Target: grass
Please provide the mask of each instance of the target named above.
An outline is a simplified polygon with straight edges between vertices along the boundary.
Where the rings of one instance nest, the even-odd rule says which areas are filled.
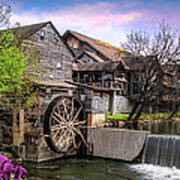
[[[166,118],[170,116],[170,113],[150,113],[152,114],[143,113],[140,117],[140,119],[145,119],[156,118],[154,119],[159,118]],[[121,120],[126,120],[128,118],[129,114],[130,113],[117,113],[113,115],[108,114],[106,115],[106,119]],[[179,112],[177,113],[175,114],[179,116],[180,116],[180,112]]]
[[[121,120],[126,120],[128,118],[129,114],[120,113],[116,113],[118,114],[110,115],[111,114],[106,115],[106,119],[110,119]]]

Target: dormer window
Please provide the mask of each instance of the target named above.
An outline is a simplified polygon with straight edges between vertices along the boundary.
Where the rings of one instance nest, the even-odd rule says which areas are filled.
[[[43,40],[45,36],[45,32],[46,31],[42,30],[40,32],[40,39]]]

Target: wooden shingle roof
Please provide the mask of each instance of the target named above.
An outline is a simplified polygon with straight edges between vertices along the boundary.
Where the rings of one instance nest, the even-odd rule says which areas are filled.
[[[45,22],[39,23],[38,24],[34,24],[23,26],[18,27],[14,28],[13,28],[8,29],[13,32],[12,33],[18,36],[19,38],[19,36],[23,39],[24,39],[30,36],[45,26],[49,23],[52,23],[49,21]],[[1,30],[0,33],[1,33],[5,30]]]
[[[61,82],[47,81],[41,81],[37,83],[45,86],[58,87],[72,88],[76,88],[76,86],[70,84],[65,82]]]
[[[118,48],[119,47],[111,46],[111,45],[107,43],[93,38],[77,32],[73,31],[68,31],[82,41],[86,42],[96,49],[100,52],[102,53],[108,58],[113,61],[117,61],[122,59],[121,58],[126,56],[130,54],[126,51],[126,50]]]

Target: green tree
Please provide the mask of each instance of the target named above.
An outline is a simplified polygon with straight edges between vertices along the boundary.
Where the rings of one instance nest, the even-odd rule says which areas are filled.
[[[21,52],[19,48],[15,45],[14,40],[14,36],[10,31],[7,31],[3,32],[0,38],[0,92],[10,92],[14,93],[24,84],[22,76],[26,68],[26,63],[27,63],[23,52]]]
[[[9,119],[0,119],[0,123],[8,134],[13,138],[13,144],[18,145],[24,142],[24,109],[31,107],[37,102],[38,92],[38,78],[40,74],[39,72],[40,70],[38,60],[38,53],[37,49],[33,44],[32,39],[25,39],[21,31],[17,29],[7,29],[9,30],[0,31],[0,107],[1,117],[3,117],[4,112],[7,112],[7,110],[13,110],[13,117],[10,116]],[[4,3],[0,3],[0,27],[10,27],[11,23],[10,23],[9,19],[11,15],[11,8],[8,4]]]
[[[3,109],[9,109],[13,110],[13,118],[10,122],[2,121],[0,122],[8,134],[13,137],[13,144],[17,145],[21,144],[24,140],[24,111],[22,110],[32,106],[37,102],[38,92],[38,78],[40,73],[38,73],[40,69],[39,66],[37,53],[36,48],[32,44],[24,43],[24,40],[20,40],[20,35],[17,33],[16,37],[10,30],[6,30],[1,33],[0,40],[0,100],[1,114]]]
[[[37,52],[36,48],[32,45],[25,44],[19,41],[20,37],[15,37],[13,33],[9,30],[2,32],[0,39],[0,86],[1,100],[1,104],[5,104],[6,107],[13,108],[17,109],[26,108],[32,105],[36,102],[37,92],[36,84],[38,80],[38,76],[37,76],[39,69]]]

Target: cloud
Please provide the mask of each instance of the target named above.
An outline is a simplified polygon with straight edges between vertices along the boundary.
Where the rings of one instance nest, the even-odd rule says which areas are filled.
[[[24,24],[28,24],[37,23],[43,21],[51,20],[55,25],[60,32],[62,32],[67,29],[71,29],[85,33],[96,37],[100,34],[105,34],[104,40],[109,41],[114,44],[110,37],[112,33],[117,33],[118,35],[122,33],[121,25],[125,25],[142,16],[142,14],[136,11],[134,11],[123,13],[120,12],[117,5],[112,3],[104,2],[98,2],[92,5],[88,4],[77,4],[71,8],[70,6],[65,8],[59,7],[55,10],[51,11],[42,11],[39,9],[33,8],[30,10],[17,13],[13,14],[12,18],[12,22],[19,22],[24,25]],[[116,32],[113,30],[116,29]]]

